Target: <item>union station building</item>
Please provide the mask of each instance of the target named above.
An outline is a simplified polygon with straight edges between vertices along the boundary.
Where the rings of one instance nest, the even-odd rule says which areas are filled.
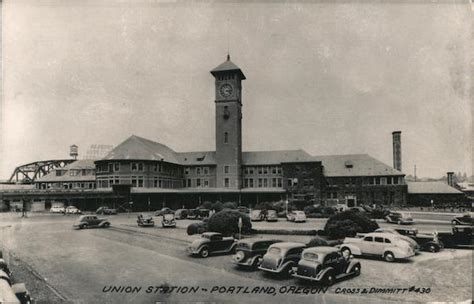
[[[106,197],[108,193],[114,193],[109,198],[120,203],[132,200],[137,207],[151,204],[155,207],[167,206],[174,207],[195,207],[204,201],[232,201],[251,206],[263,201],[289,200],[298,205],[344,203],[350,206],[362,203],[377,203],[401,205],[406,204],[407,189],[402,172],[373,158],[365,154],[313,156],[303,150],[267,151],[242,151],[242,83],[246,78],[242,70],[232,62],[228,56],[226,61],[209,72],[214,76],[215,94],[215,151],[189,152],[178,152],[162,143],[132,135],[113,149],[104,158],[94,161],[78,160],[60,170],[55,170],[36,181],[36,189],[50,190],[57,189],[79,190],[83,192],[101,193]],[[398,147],[399,132],[394,132],[394,166],[397,167],[401,157]],[[83,203],[81,207],[87,209]]]

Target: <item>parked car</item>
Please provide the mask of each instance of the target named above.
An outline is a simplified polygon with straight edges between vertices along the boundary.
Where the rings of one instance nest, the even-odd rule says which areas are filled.
[[[175,215],[172,213],[168,213],[163,215],[162,224],[162,226],[163,228],[168,227],[176,227]]]
[[[165,214],[170,214],[170,213],[174,214],[174,211],[171,209],[167,207],[165,207],[160,210],[155,211],[154,215],[157,216],[163,216]]]
[[[292,211],[287,214],[287,220],[293,222],[305,222],[306,220],[306,216],[304,212],[305,211]]]
[[[352,238],[346,237],[341,247],[341,252],[348,251],[348,254],[353,254],[359,256],[374,256],[383,257],[388,262],[392,262],[398,259],[406,259],[415,255],[416,253],[411,244],[402,238],[392,233],[383,233],[374,232],[366,234],[363,238]]]
[[[431,233],[419,233],[416,228],[395,228],[394,231],[400,235],[408,237],[413,240],[419,245],[419,249],[423,251],[435,252],[439,252],[443,247],[444,249],[444,244],[440,241],[437,232]],[[376,229],[378,230],[382,228]]]
[[[390,223],[403,224],[414,224],[413,218],[412,217],[410,213],[406,212],[390,212],[385,218],[386,222]]]
[[[154,221],[151,215],[138,214],[140,215],[137,216],[137,222],[138,226],[143,227],[153,227],[154,225]]]
[[[187,219],[197,219],[198,217],[198,213],[197,209],[190,209],[188,210]]]
[[[293,276],[300,279],[313,281],[323,283],[328,286],[333,285],[335,281],[347,277],[360,275],[361,271],[361,265],[359,261],[355,259],[345,251],[345,254],[341,253],[337,248],[324,246],[314,247],[305,249],[302,254],[302,257],[299,261],[297,267],[293,267],[292,272]]]
[[[96,214],[107,215],[112,215],[117,214],[117,209],[113,208],[105,207],[107,206],[101,206],[103,207],[99,207],[96,211]]]
[[[260,221],[264,220],[265,216],[262,210],[256,209],[252,210],[251,209],[250,216],[250,220],[253,221]]]
[[[211,210],[207,209],[197,209],[198,213],[198,218],[201,219],[207,218],[211,216],[210,215]]]
[[[404,235],[400,233],[395,229],[389,228],[379,228],[374,231],[374,232],[379,233],[389,233],[393,234],[410,243],[415,252],[415,254],[418,254],[420,250],[420,246],[419,245],[415,240],[408,236]],[[357,236],[362,238],[366,236],[366,234],[364,234],[358,233]]]
[[[268,272],[276,274],[283,274],[287,276],[290,276],[293,267],[297,265],[301,257],[301,255],[306,246],[305,244],[292,242],[279,242],[271,245],[268,249],[266,253],[263,257],[259,269]]]
[[[66,206],[65,213],[68,214],[82,214],[81,209],[80,211],[77,207],[73,206],[68,206],[67,208]]]
[[[266,214],[266,221],[269,222],[274,222],[278,221],[278,216],[276,210],[268,210]]]
[[[53,206],[50,208],[50,212],[53,213],[63,213],[65,212],[65,208],[63,207],[57,206]]]
[[[188,215],[188,209],[179,209],[175,211],[175,217],[177,220],[182,219],[186,219]]]
[[[471,211],[471,213],[467,213],[462,216],[458,217],[454,217],[451,222],[454,225],[466,225],[470,226],[474,225],[474,218]]]
[[[81,215],[77,220],[73,226],[74,227],[80,229],[91,228],[96,227],[103,228],[101,227],[106,228],[110,226],[110,222],[106,219],[98,218],[97,216],[93,215]]]
[[[201,235],[201,238],[194,240],[188,248],[189,253],[194,256],[198,255],[206,259],[210,254],[218,254],[216,253],[225,254],[232,253],[235,251],[237,240],[232,237],[223,237],[222,234],[215,232],[206,232]]]
[[[474,248],[474,242],[473,244],[474,236],[474,226],[461,225],[457,225],[452,227],[452,232],[442,232],[438,233],[438,236],[443,243],[446,248]]]
[[[254,269],[256,269],[260,264],[263,256],[267,251],[270,245],[282,241],[271,239],[249,238],[238,241],[236,248],[236,253],[233,257],[232,261],[239,266],[248,267]]]

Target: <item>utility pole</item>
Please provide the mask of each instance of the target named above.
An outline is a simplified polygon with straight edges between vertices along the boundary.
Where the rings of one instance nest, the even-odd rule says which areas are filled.
[[[416,171],[416,163],[414,166],[414,180],[416,183],[417,178]]]

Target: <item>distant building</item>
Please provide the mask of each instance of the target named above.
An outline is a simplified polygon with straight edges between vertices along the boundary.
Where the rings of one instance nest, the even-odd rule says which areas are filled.
[[[53,170],[48,174],[36,180],[35,185],[37,189],[96,189],[95,165],[93,160],[77,160],[72,163],[62,168],[58,168]]]
[[[408,204],[418,206],[431,206],[431,200],[435,206],[441,204],[460,203],[466,201],[466,197],[464,193],[449,185],[443,182],[437,181],[432,182],[407,182],[408,190]]]

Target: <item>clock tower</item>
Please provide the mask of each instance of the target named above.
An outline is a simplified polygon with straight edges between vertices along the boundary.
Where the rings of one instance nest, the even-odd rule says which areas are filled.
[[[217,164],[216,173],[216,186],[220,188],[227,188],[240,189],[242,186],[242,172],[241,168],[242,160],[242,87],[241,82],[246,79],[241,69],[232,62],[227,54],[227,60],[211,71],[211,73],[215,78],[216,131],[216,160]]]

